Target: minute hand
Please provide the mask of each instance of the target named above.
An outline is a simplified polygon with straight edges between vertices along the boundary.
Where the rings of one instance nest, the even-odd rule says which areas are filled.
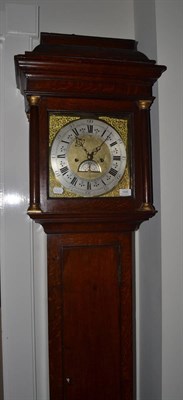
[[[98,146],[92,151],[92,155],[94,155],[100,150],[103,145],[108,139],[110,137],[111,133],[107,136],[107,138],[101,143],[102,144]]]

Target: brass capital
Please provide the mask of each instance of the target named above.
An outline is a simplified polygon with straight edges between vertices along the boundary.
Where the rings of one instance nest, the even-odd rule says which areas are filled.
[[[153,101],[153,99],[151,100],[138,100],[138,101],[137,103],[140,110],[145,110],[149,109]]]
[[[35,204],[31,204],[28,209],[27,212],[28,214],[32,214],[36,213],[38,214],[42,213],[42,211],[39,205]]]
[[[155,211],[155,210],[154,206],[150,203],[142,203],[139,209],[139,211]]]
[[[40,98],[40,96],[28,96],[27,99],[29,103],[30,106],[34,106],[38,105]]]

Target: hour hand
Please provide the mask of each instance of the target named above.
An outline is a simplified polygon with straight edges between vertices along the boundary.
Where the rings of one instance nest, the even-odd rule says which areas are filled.
[[[82,147],[85,152],[87,156],[87,160],[93,160],[93,158],[94,152],[92,151],[93,152],[88,152],[88,151],[85,147],[84,145],[85,141],[85,139],[81,138],[76,138],[76,142],[75,146],[78,147],[76,146]]]
[[[86,153],[88,157],[89,153],[87,149],[86,149],[84,145],[85,141],[85,139],[83,138],[78,138],[77,136],[76,141],[76,142],[75,146],[78,147],[82,147],[85,152],[86,152]]]

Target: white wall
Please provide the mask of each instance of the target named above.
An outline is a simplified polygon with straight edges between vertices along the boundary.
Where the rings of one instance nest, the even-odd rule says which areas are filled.
[[[46,313],[46,271],[45,267],[46,247],[45,235],[40,227],[30,221],[26,214],[28,199],[28,124],[24,111],[23,99],[16,89],[13,60],[14,55],[31,49],[39,42],[39,31],[70,33],[125,38],[136,38],[139,42],[139,49],[143,51],[151,58],[157,59],[158,63],[167,65],[168,69],[160,79],[154,91],[158,98],[152,107],[154,192],[155,203],[159,214],[149,222],[143,224],[137,236],[137,368],[137,400],[182,400],[183,396],[183,316],[182,230],[182,200],[183,196],[182,167],[182,108],[183,62],[182,57],[183,19],[182,0],[87,0],[47,1],[21,0],[8,2],[1,0],[0,9],[0,160],[1,168],[0,179],[1,211],[2,215],[0,228],[1,242],[2,310],[4,374],[4,400],[48,400]],[[39,4],[39,19],[37,14]]]

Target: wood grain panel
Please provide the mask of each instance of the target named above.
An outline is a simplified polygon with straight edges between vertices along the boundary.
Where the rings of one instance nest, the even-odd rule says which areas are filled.
[[[132,400],[132,382],[133,376],[132,367],[132,286],[131,243],[131,233],[114,235],[109,233],[105,235],[48,235],[49,271],[49,321],[50,343],[50,383],[52,400],[122,400]]]

